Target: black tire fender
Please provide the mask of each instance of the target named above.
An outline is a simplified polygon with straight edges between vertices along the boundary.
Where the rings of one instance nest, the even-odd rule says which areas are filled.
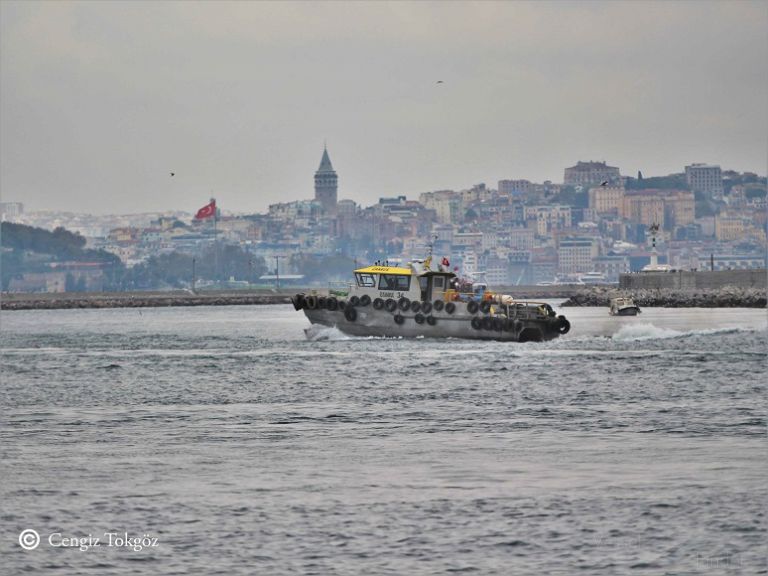
[[[476,316],[472,318],[471,323],[472,328],[476,330],[480,330],[482,327],[482,321],[480,317]]]
[[[428,315],[426,319],[427,324],[431,326],[435,326],[437,323],[437,318],[431,315]]]
[[[385,301],[384,306],[386,310],[390,312],[394,312],[397,308],[398,306],[397,302],[393,299],[390,298]]]
[[[350,322],[355,322],[357,318],[357,313],[356,309],[352,306],[347,306],[344,312],[344,315],[346,319]]]
[[[426,314],[429,314],[432,310],[432,305],[429,301],[425,301],[421,303],[421,311]]]
[[[433,304],[433,307],[435,311],[439,312],[443,310],[445,306],[445,303],[441,300],[435,300]]]
[[[411,307],[410,307],[412,312],[416,313],[420,312],[421,308],[421,302],[417,301],[412,301],[411,303]]]
[[[381,298],[377,298],[373,300],[373,308],[377,310],[379,310],[383,309],[385,305],[385,301]]]
[[[470,300],[467,305],[467,309],[468,313],[472,314],[476,314],[479,310],[479,306],[477,302],[473,300]]]
[[[445,310],[447,314],[452,314],[454,313],[456,309],[456,305],[452,302],[448,302],[445,306]]]
[[[405,311],[409,310],[411,304],[409,299],[407,297],[403,296],[398,300],[398,304],[399,308],[403,311]]]
[[[398,313],[393,316],[395,324],[401,325],[404,323],[405,319],[403,316]]]
[[[371,305],[371,299],[369,295],[366,294],[361,297],[360,298],[359,302],[360,306],[365,307],[367,307],[370,303]]]

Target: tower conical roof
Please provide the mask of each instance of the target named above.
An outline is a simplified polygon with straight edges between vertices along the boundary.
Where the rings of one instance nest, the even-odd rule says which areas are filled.
[[[326,147],[324,150],[320,165],[317,172],[335,172],[332,165]]]

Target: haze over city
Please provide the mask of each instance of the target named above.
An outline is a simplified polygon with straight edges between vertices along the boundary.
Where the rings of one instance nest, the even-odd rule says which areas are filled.
[[[5,201],[24,202],[28,210],[50,209],[105,213],[182,209],[193,211],[214,194],[223,210],[263,212],[270,203],[313,197],[313,176],[326,140],[339,176],[339,196],[369,205],[382,196],[461,188],[507,178],[562,181],[563,169],[579,160],[604,160],[628,174],[662,175],[681,171],[691,162],[713,162],[727,169],[766,173],[768,71],[764,60],[768,47],[768,4],[764,2],[500,3],[234,3],[2,2],[0,58],[0,188]]]

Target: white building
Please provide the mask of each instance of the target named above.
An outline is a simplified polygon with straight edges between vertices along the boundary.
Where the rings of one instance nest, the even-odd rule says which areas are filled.
[[[686,179],[688,187],[693,191],[702,193],[714,200],[720,200],[723,196],[723,185],[721,169],[719,165],[711,165],[700,163],[695,163],[685,167]]]

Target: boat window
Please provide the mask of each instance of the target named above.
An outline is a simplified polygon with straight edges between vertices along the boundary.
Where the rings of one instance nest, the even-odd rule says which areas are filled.
[[[419,280],[421,290],[427,290],[428,285],[428,281],[427,277],[420,277]]]
[[[404,275],[381,274],[379,281],[379,290],[387,290],[408,291],[410,286],[410,276]]]
[[[376,285],[374,275],[370,274],[364,274],[358,273],[357,275],[356,273],[358,286],[363,287],[375,287]]]
[[[441,276],[437,276],[433,278],[434,288],[443,288],[444,286],[444,278]]]

